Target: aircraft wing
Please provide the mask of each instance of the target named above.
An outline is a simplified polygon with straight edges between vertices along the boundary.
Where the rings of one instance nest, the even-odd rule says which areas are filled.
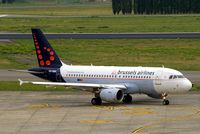
[[[29,83],[39,85],[48,85],[57,86],[61,86],[76,87],[91,88],[104,88],[108,87],[106,88],[110,87],[122,89],[126,89],[126,86],[122,84],[99,84],[83,83],[73,83],[57,82],[41,82],[27,81],[23,81],[19,79],[18,79],[20,83],[20,85],[24,84],[25,83]]]

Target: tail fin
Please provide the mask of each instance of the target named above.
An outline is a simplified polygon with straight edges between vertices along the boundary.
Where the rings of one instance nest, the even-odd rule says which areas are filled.
[[[40,29],[32,29],[32,34],[35,46],[36,53],[38,61],[39,66],[42,67],[59,68],[63,65],[62,64],[60,60],[55,52],[46,38]]]

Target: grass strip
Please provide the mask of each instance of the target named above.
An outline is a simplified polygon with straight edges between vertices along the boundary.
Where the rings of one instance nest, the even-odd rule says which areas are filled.
[[[67,64],[82,65],[90,65],[91,63],[94,65],[117,66],[144,66],[160,67],[163,65],[166,67],[173,68],[179,70],[200,70],[200,50],[199,39],[186,39],[164,40],[114,40],[75,40],[50,40],[50,42],[60,58]],[[0,68],[3,69],[7,68],[10,69],[15,69],[19,68],[26,69],[38,66],[34,48],[33,41],[31,40],[17,40],[10,43],[0,42]]]
[[[0,27],[1,31],[12,32],[19,32],[30,33],[30,29],[33,27],[37,27],[41,28],[44,32],[48,32],[63,33],[63,32],[70,33],[117,33],[126,32],[124,33],[133,32],[200,32],[200,16],[121,16],[123,17],[118,16],[102,17],[95,16],[83,17],[80,16],[76,17],[67,17],[47,18],[49,17],[36,18],[23,17],[17,18],[0,18]]]

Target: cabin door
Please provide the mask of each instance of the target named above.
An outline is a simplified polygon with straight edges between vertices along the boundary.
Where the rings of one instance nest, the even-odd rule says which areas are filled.
[[[161,86],[162,84],[162,71],[158,70],[160,71],[156,72],[155,83],[156,86]]]

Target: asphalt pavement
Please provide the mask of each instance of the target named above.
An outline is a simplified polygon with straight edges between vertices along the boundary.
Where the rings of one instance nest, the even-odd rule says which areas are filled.
[[[129,104],[124,104],[104,103],[100,106],[92,106],[90,101],[94,94],[84,92],[29,92],[25,91],[11,92],[1,91],[0,96],[0,133],[3,134],[77,134],[81,133],[86,134],[155,134],[198,134],[200,131],[200,92],[190,92],[186,94],[173,95],[169,95],[168,100],[169,98],[171,104],[167,106],[162,105],[160,100],[150,98],[145,95],[133,95],[133,103]]]
[[[199,39],[200,37],[200,32],[181,32],[175,33],[171,32],[173,33],[47,33],[45,34],[48,39]],[[31,33],[2,33],[1,31],[0,35],[0,39],[32,39],[32,37]]]

